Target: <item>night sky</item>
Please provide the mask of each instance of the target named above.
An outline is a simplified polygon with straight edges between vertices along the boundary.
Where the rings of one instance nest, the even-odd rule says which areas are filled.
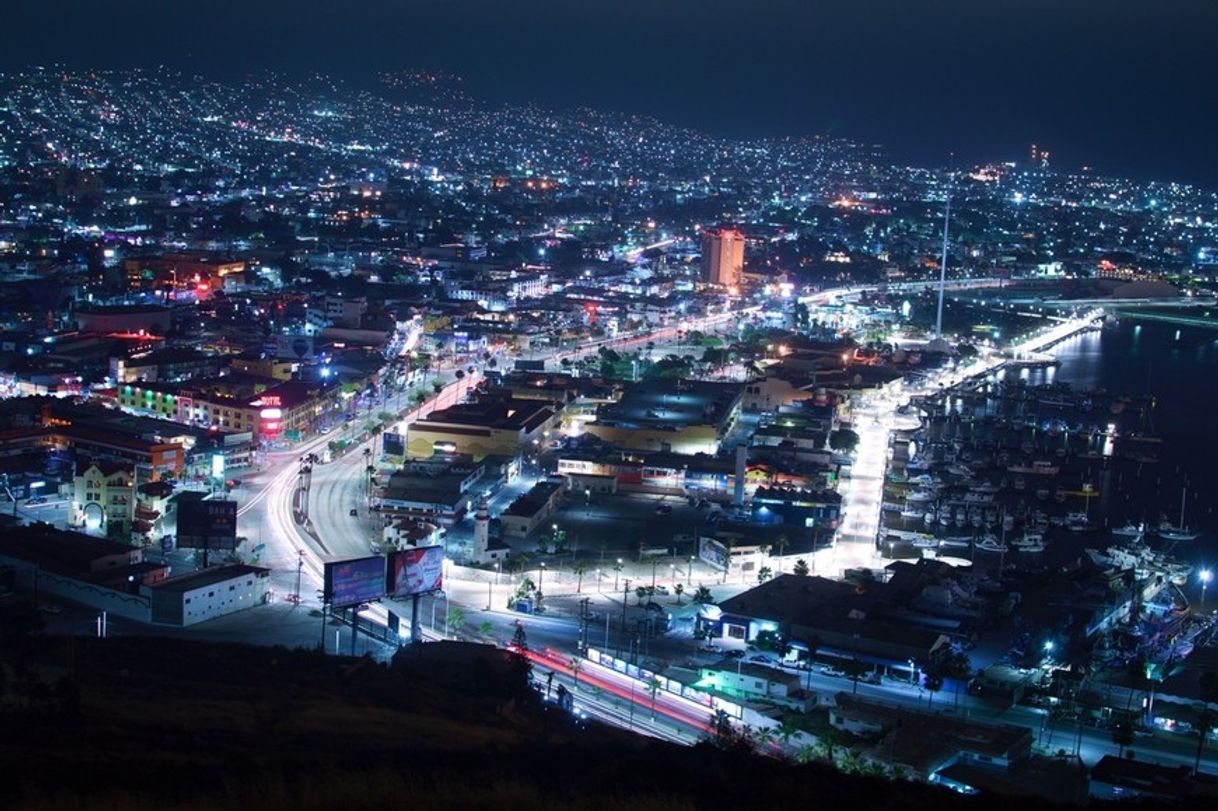
[[[655,115],[665,120],[730,135],[833,133],[886,145],[899,159],[939,165],[951,151],[967,160],[1024,158],[1032,141],[1053,150],[1055,168],[1072,169],[1088,163],[1101,172],[1196,182],[1218,189],[1218,162],[1212,154],[1218,107],[1218,0],[669,0],[434,0],[240,0],[133,0],[8,0],[0,36],[0,64],[7,68],[62,62],[74,66],[120,67],[168,64],[228,79],[250,69],[321,70],[360,82],[382,68],[445,68],[465,76],[474,95],[562,108],[578,104]]]

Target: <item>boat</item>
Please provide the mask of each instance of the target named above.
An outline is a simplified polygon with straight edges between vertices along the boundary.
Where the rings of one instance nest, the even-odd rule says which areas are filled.
[[[1026,545],[1043,544],[1044,540],[1044,533],[1026,528],[1023,534],[1017,540],[1013,542],[1016,545]]]
[[[907,507],[901,510],[900,515],[903,519],[912,520],[916,520],[920,519],[924,516],[924,512],[920,509],[912,507]]]
[[[992,536],[987,536],[975,545],[975,549],[982,551],[1000,553],[1008,552],[1008,546]]]
[[[1200,536],[1200,532],[1190,530],[1185,523],[1185,514],[1187,491],[1187,486],[1182,491],[1179,525],[1172,525],[1168,519],[1164,518],[1155,530],[1159,538],[1166,541],[1194,541]]]
[[[1164,520],[1155,531],[1160,539],[1167,541],[1182,542],[1194,541],[1200,536],[1199,532],[1189,530],[1185,528],[1174,526]]]
[[[1077,512],[1070,512],[1065,518],[1065,525],[1068,530],[1072,532],[1089,532],[1094,531],[1099,528],[1090,522],[1089,518],[1085,513]]]
[[[1142,537],[1145,531],[1145,524],[1134,524],[1130,522],[1120,527],[1111,529],[1110,532],[1115,536],[1133,538],[1138,538]]]
[[[1057,475],[1060,470],[1059,466],[1049,461],[1038,460],[1029,465],[1012,465],[1007,468],[1008,472],[1019,474],[1044,475]]]
[[[1037,543],[1014,544],[1017,552],[1024,553],[1039,553],[1045,551],[1046,547],[1043,543],[1035,542]]]
[[[909,503],[927,503],[933,501],[937,498],[937,494],[933,492],[924,490],[919,490],[908,494],[905,500]]]

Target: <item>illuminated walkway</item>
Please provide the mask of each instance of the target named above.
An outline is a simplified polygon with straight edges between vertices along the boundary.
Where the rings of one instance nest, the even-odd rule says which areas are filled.
[[[1002,354],[983,357],[963,368],[943,371],[930,377],[919,387],[906,387],[899,381],[880,391],[859,393],[854,403],[852,429],[859,434],[859,444],[849,478],[843,480],[841,485],[843,518],[833,547],[815,553],[815,573],[827,576],[840,576],[847,568],[880,568],[886,563],[876,551],[890,436],[895,429],[914,429],[920,424],[916,415],[897,415],[896,408],[911,398],[925,395],[956,385],[965,379],[991,373],[1008,361]],[[1092,328],[1104,315],[1103,309],[1095,309],[1029,336],[1008,348],[1016,357],[1041,352],[1071,336]]]

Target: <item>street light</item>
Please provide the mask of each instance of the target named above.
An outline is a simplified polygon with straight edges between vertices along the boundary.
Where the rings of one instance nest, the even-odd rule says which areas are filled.
[[[538,588],[537,590],[539,595],[543,594],[542,585],[543,584],[544,572],[547,564],[543,561],[540,563],[538,583]]]
[[[619,576],[622,569],[622,559],[617,557],[615,568],[615,579],[614,592],[618,591]]]

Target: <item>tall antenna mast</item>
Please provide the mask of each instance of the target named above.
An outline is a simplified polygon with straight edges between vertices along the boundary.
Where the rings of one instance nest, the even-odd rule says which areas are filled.
[[[935,333],[935,339],[942,339],[942,327],[948,248],[950,211],[953,176],[949,169],[947,196],[945,207],[942,250]]]

